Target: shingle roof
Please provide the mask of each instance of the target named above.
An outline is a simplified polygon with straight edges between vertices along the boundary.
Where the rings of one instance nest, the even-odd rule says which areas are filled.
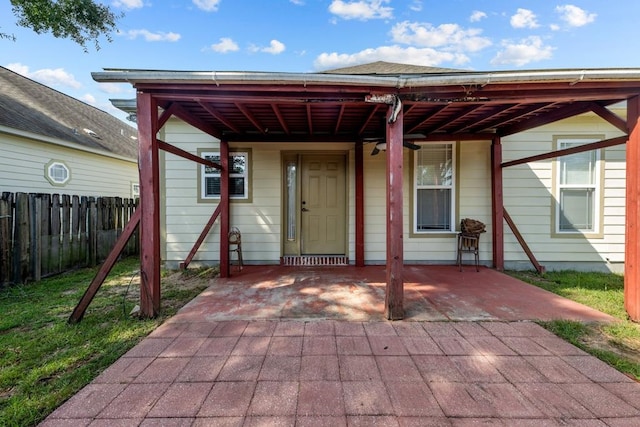
[[[78,144],[94,150],[99,150],[133,159],[137,159],[137,138],[137,130],[112,115],[0,66],[0,125],[22,131]]]
[[[348,67],[347,67],[324,71],[321,73],[328,74],[366,75],[388,75],[411,74],[423,74],[446,73],[464,72],[465,70],[414,65],[409,64],[393,63],[380,61]]]

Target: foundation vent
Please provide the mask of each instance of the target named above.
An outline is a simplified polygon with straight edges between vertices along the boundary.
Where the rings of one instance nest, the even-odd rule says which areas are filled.
[[[349,265],[349,260],[347,256],[284,256],[282,258],[281,265],[288,266],[326,266]]]

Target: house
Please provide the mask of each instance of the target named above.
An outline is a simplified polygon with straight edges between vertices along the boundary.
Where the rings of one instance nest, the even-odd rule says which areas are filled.
[[[169,266],[220,263],[222,276],[229,275],[228,228],[237,226],[241,231],[245,263],[387,264],[387,318],[402,318],[402,269],[405,264],[455,263],[460,219],[471,218],[484,222],[488,231],[480,236],[480,260],[492,268],[600,269],[625,272],[627,310],[635,320],[640,317],[639,223],[637,170],[640,159],[640,69],[544,70],[479,72],[409,66],[381,62],[319,73],[212,72],[113,70],[92,73],[97,82],[130,82],[138,92],[136,102],[120,101],[120,108],[136,110],[141,139],[141,152],[149,153],[141,163],[141,196],[142,268],[153,295],[143,302],[143,311],[152,314],[159,303],[159,259]]]
[[[137,130],[111,115],[5,68],[0,67],[0,192],[16,192],[132,198],[139,194],[137,160]]]

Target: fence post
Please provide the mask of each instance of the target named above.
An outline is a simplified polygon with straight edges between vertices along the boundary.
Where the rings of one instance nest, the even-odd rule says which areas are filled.
[[[51,255],[50,257],[52,269],[52,273],[58,273],[62,271],[60,260],[60,245],[61,223],[60,212],[61,210],[60,197],[57,193],[52,195],[51,212]]]
[[[42,275],[45,276],[49,274],[52,268],[51,255],[51,194],[41,194],[41,210],[40,223],[41,235],[40,239],[41,245],[41,249],[40,253],[42,259],[41,263]]]
[[[62,196],[62,223],[61,236],[62,240],[61,261],[61,266],[63,271],[67,270],[72,265],[71,260],[71,241],[70,243],[71,236],[70,232],[71,226],[71,215],[70,196],[66,194]]]
[[[88,239],[88,244],[89,264],[92,268],[97,265],[97,253],[98,231],[98,210],[96,205],[97,201],[91,196],[88,201],[88,227],[87,231]]]
[[[41,199],[39,195],[32,193],[29,196],[29,205],[30,245],[30,269],[33,280],[38,281],[41,279],[42,273],[41,265],[42,259],[41,253],[42,248],[41,229],[41,223],[40,219],[41,211]]]
[[[12,244],[13,214],[13,193],[3,192],[0,201],[0,286],[10,282],[12,261],[11,257],[12,253]]]
[[[13,249],[13,283],[22,283],[29,277],[29,266],[30,262],[29,251],[29,243],[30,239],[29,232],[29,196],[25,193],[16,193],[15,212],[14,244]]]

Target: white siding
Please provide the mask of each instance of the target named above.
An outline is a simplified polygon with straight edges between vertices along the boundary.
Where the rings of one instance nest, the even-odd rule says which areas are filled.
[[[604,173],[603,212],[603,235],[595,237],[586,237],[582,235],[559,236],[553,232],[554,228],[552,212],[555,204],[553,193],[553,160],[545,160],[504,169],[504,199],[505,207],[540,263],[553,265],[559,262],[571,264],[576,267],[581,263],[614,264],[624,262],[625,145],[606,148],[603,152]],[[620,136],[621,132],[601,119],[590,115],[584,115],[511,136],[503,139],[503,159],[509,161],[554,150],[554,138],[559,136],[602,135],[604,139]],[[524,262],[523,267],[527,266],[528,260],[509,228],[505,225],[505,262]]]
[[[0,134],[0,192],[35,192],[53,194],[63,194],[91,196],[103,196],[128,198],[132,196],[132,183],[138,183],[138,171],[136,162],[121,160],[60,146],[50,143],[46,143],[6,134]],[[45,178],[45,166],[52,160],[59,160],[64,162],[70,170],[71,178],[64,186],[53,185]]]
[[[559,237],[553,233],[552,214],[553,205],[553,160],[546,160],[504,169],[504,205],[541,264],[560,261],[575,263],[585,262],[620,263],[624,257],[625,150],[623,145],[606,149],[604,154],[603,235],[595,238],[575,237]],[[277,263],[281,254],[282,217],[281,160],[282,151],[327,150],[348,152],[348,256],[355,259],[355,173],[353,144],[261,144],[232,145],[230,149],[251,149],[251,202],[231,202],[231,225],[240,228],[243,238],[243,254],[246,261],[257,263]],[[197,186],[199,165],[167,153],[164,167],[166,208],[165,232],[166,238],[166,259],[175,264],[184,260],[216,206],[217,202],[198,202]],[[480,258],[486,264],[491,264],[492,252],[490,141],[465,141],[457,143],[456,219],[473,218],[486,223],[487,231],[480,239]],[[384,153],[371,157],[372,144],[364,144],[365,257],[366,263],[384,263],[386,258],[386,157]],[[597,117],[581,116],[502,139],[503,162],[548,152],[554,149],[554,136],[569,135],[603,135],[604,139],[619,136],[620,132]],[[416,235],[412,233],[412,168],[410,150],[405,150],[404,175],[404,258],[407,263],[455,263],[457,241],[455,232],[430,235]],[[170,121],[165,140],[196,155],[199,150],[219,148],[216,140],[183,123]],[[505,262],[530,268],[530,262],[505,223]],[[219,258],[219,224],[217,224],[193,260],[205,262],[216,262]]]

